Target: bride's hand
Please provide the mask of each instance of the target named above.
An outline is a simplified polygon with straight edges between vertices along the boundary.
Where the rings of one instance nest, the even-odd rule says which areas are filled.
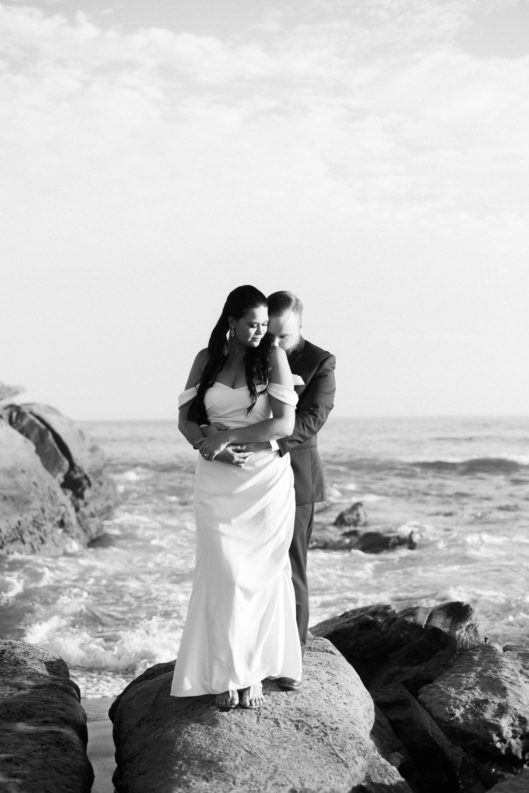
[[[205,437],[197,441],[194,446],[205,459],[212,460],[229,445],[229,439],[228,434],[222,431],[217,431],[209,437]]]
[[[215,462],[222,462],[242,468],[252,456],[252,453],[245,450],[244,446],[240,445],[229,445],[215,457]]]

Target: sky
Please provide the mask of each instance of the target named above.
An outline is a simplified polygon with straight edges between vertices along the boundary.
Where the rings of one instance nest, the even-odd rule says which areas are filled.
[[[44,0],[29,2],[0,2],[0,381],[27,387],[25,398],[49,403],[76,420],[176,418],[177,400],[196,352],[205,346],[230,289],[249,282],[265,292],[293,290],[305,302],[304,336],[337,356],[336,416],[490,415],[529,414],[529,222],[529,0],[120,0]]]

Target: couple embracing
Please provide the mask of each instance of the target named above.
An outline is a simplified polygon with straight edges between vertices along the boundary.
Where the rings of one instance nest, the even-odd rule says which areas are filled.
[[[179,429],[199,453],[194,496],[196,528],[196,559],[193,586],[171,689],[172,696],[184,697],[215,694],[218,708],[257,708],[263,704],[262,680],[275,677],[279,686],[287,691],[300,687],[302,676],[302,655],[308,628],[307,548],[312,528],[314,503],[323,499],[323,478],[315,439],[333,407],[335,357],[302,338],[302,302],[290,292],[277,292],[267,297],[249,284],[231,291],[210,337],[208,347],[197,354],[184,391],[179,398]]]

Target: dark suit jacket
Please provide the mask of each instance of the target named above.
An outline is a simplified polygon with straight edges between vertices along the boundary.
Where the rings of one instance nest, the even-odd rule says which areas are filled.
[[[291,436],[278,440],[281,455],[290,452],[293,471],[297,505],[309,504],[324,500],[324,484],[322,467],[317,447],[317,433],[325,423],[333,407],[335,391],[335,357],[330,353],[303,339],[299,348],[288,361],[293,372],[304,380],[304,386],[295,386],[299,399],[296,410],[295,428]]]

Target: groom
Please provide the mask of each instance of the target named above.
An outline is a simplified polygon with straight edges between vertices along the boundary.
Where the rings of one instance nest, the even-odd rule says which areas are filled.
[[[293,539],[290,548],[290,557],[296,601],[296,615],[302,651],[305,647],[309,618],[308,588],[306,571],[307,561],[307,550],[312,531],[315,503],[324,500],[324,488],[323,473],[317,447],[317,433],[323,427],[333,406],[335,391],[335,356],[306,340],[301,335],[303,304],[297,296],[287,291],[278,291],[268,296],[269,332],[286,352],[295,381],[295,388],[299,398],[296,410],[295,428],[291,435],[278,441],[280,455],[290,453],[296,496],[296,513]],[[302,682],[280,677],[278,682],[281,687],[288,690],[298,689]]]

